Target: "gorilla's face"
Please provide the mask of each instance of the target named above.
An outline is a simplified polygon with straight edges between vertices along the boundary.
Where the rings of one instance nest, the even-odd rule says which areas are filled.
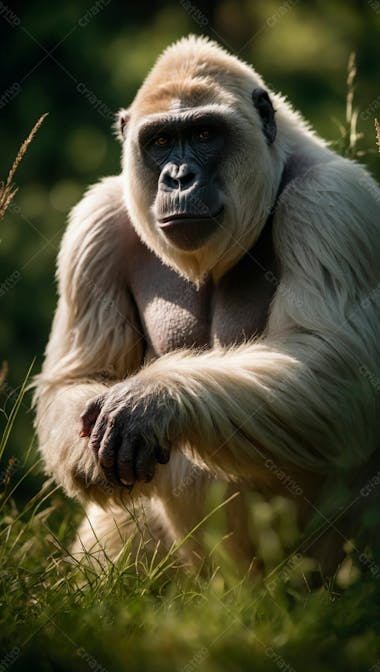
[[[216,233],[223,223],[224,211],[226,205],[220,168],[224,153],[228,150],[229,138],[229,130],[225,119],[216,113],[186,110],[162,115],[154,115],[143,122],[138,133],[138,144],[145,168],[156,184],[156,193],[152,210],[158,232],[177,248],[188,251],[196,250],[205,245],[209,238]]]
[[[125,202],[132,222],[140,238],[164,262],[198,285],[210,271],[215,278],[219,277],[253,245],[267,219],[277,191],[281,172],[280,154],[275,143],[276,127],[274,110],[267,92],[260,86],[255,73],[214,46],[207,55],[182,53],[183,47],[170,51],[160,59],[142,86],[128,111],[121,111],[119,118],[119,134],[123,143],[123,165],[125,181]]]

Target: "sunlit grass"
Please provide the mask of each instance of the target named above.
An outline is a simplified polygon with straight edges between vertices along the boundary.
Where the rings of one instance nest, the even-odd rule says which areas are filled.
[[[343,594],[327,587],[311,591],[288,575],[282,575],[268,587],[255,585],[246,577],[233,584],[218,570],[206,579],[172,570],[172,557],[166,557],[167,573],[164,564],[154,568],[142,557],[136,562],[129,553],[128,546],[116,562],[109,561],[96,571],[85,559],[80,563],[70,562],[68,543],[71,537],[70,514],[65,515],[58,527],[51,522],[53,512],[44,500],[49,491],[45,489],[26,511],[18,512],[13,504],[3,513],[1,533],[1,639],[3,656],[17,646],[21,652],[11,669],[24,670],[34,663],[37,670],[84,670],[83,659],[94,660],[99,667],[112,670],[171,670],[175,669],[234,670],[256,669],[335,670],[366,670],[376,661],[377,632],[380,625],[377,605],[380,594],[377,580],[363,575]],[[60,496],[49,495],[55,506],[64,504]]]
[[[17,491],[29,471],[38,468],[38,461],[31,459],[33,450],[24,464],[3,483],[0,504],[0,637],[1,645],[0,666],[5,663],[13,670],[77,670],[89,669],[104,670],[264,670],[357,671],[369,669],[376,661],[380,622],[378,608],[380,595],[379,580],[369,568],[356,566],[344,591],[331,580],[311,590],[306,561],[297,555],[295,562],[286,556],[269,570],[265,579],[255,580],[250,575],[237,576],[220,543],[223,523],[223,512],[228,500],[221,491],[211,494],[211,511],[197,527],[203,527],[208,569],[189,571],[181,568],[177,553],[185,538],[160,559],[147,556],[143,541],[135,558],[128,543],[115,561],[107,559],[100,563],[88,552],[79,561],[71,556],[70,547],[79,517],[56,486],[49,481],[20,509],[17,505]],[[12,457],[8,453],[10,436],[25,393],[25,383],[11,411],[0,443],[2,456],[0,471],[7,468]]]

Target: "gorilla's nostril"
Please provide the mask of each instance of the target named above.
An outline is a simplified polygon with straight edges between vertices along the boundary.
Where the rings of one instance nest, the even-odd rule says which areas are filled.
[[[179,183],[181,188],[185,188],[191,185],[194,181],[196,176],[194,172],[190,171],[178,178]]]

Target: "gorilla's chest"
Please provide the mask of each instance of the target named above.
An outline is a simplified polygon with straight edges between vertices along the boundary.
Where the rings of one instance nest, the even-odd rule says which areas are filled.
[[[274,279],[275,261],[270,246],[260,251],[254,250],[244,256],[215,286],[210,278],[198,289],[165,265],[142,244],[134,244],[129,257],[129,282],[149,350],[159,356],[179,348],[203,347],[238,344],[261,334],[266,324],[270,302],[273,296],[276,283]]]

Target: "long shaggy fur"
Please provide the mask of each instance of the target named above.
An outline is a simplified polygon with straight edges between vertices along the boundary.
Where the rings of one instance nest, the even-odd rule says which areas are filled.
[[[122,176],[105,179],[90,190],[74,210],[60,251],[57,274],[60,296],[43,370],[37,381],[37,426],[46,466],[70,495],[105,506],[119,506],[126,490],[107,487],[87,448],[87,439],[79,438],[79,416],[87,399],[137,371],[151,393],[172,395],[179,401],[177,422],[182,437],[168,465],[160,467],[152,484],[138,487],[135,492],[159,503],[165,535],[176,539],[200,519],[202,501],[212,479],[251,484],[275,493],[278,480],[266,463],[284,465],[302,485],[312,490],[337,470],[357,470],[378,450],[380,435],[378,382],[380,375],[380,191],[365,169],[355,163],[336,156],[279,94],[269,92],[275,106],[278,131],[275,143],[268,147],[250,97],[254,87],[265,85],[255,71],[208,40],[191,37],[168,48],[147,77],[128,113]],[[207,271],[218,279],[257,240],[275,200],[285,162],[300,155],[312,160],[312,166],[285,188],[277,205],[273,225],[274,245],[282,269],[265,333],[261,340],[226,349],[175,352],[143,365],[143,341],[132,298],[125,288],[123,271],[129,262],[121,257],[123,226],[128,214],[140,238],[166,263],[199,285]],[[229,213],[218,238],[192,254],[175,250],[154,230],[150,189],[134,148],[139,121],[145,115],[169,110],[173,98],[188,106],[204,105],[221,110],[235,120],[245,141],[233,160],[225,156],[222,169],[228,189]],[[91,508],[91,523],[96,529],[97,517]],[[235,545],[245,543],[243,530]]]

